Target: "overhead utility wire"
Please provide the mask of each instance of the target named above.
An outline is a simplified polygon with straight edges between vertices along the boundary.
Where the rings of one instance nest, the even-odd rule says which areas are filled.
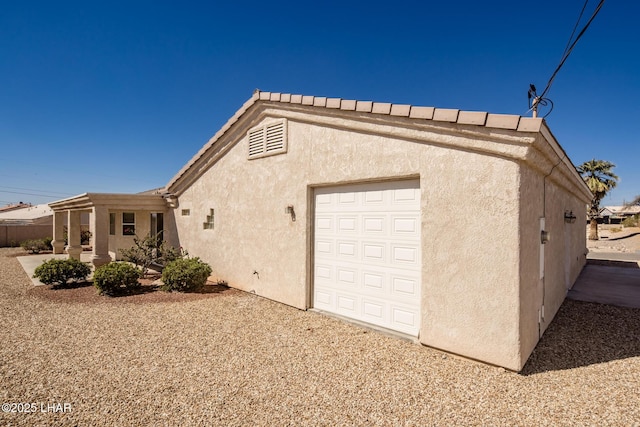
[[[53,195],[54,194],[62,195],[66,195],[70,196],[75,194],[59,192],[51,191],[45,191],[37,189],[19,187],[1,186],[0,187],[1,188],[15,190],[19,190],[34,191],[46,193]]]
[[[577,43],[584,34],[588,28],[599,12],[603,5],[605,0],[601,0],[589,20],[585,25],[581,31],[573,42],[568,49],[565,49],[565,52],[559,64],[556,69],[553,73],[548,82],[544,90],[538,98],[543,98],[549,90],[556,76],[566,61],[573,50]],[[582,17],[582,12],[580,18]],[[569,44],[571,40],[570,38]]]
[[[589,1],[590,0],[585,0],[585,2],[574,27],[568,41],[562,56],[564,57],[566,54],[568,50],[574,35],[579,24],[581,20],[587,5],[588,5]]]
[[[574,41],[574,36],[584,14],[585,9],[588,4],[589,0],[585,0],[584,4],[574,27],[565,48],[559,64],[553,73],[541,95],[536,94],[536,87],[532,84],[530,84],[530,88],[528,92],[529,106],[527,113],[533,111],[533,116],[537,117],[539,107],[541,106],[545,107],[550,105],[550,110],[542,117],[546,118],[553,110],[554,105],[551,99],[544,97],[549,91],[556,76],[568,58],[579,40],[586,31],[590,24],[594,20],[605,1],[601,0],[588,21],[578,35]]]
[[[39,194],[20,192],[8,191],[4,190],[0,190],[0,193],[7,193],[23,195],[27,195],[43,197],[52,198],[58,198],[61,196],[55,196],[43,194]]]

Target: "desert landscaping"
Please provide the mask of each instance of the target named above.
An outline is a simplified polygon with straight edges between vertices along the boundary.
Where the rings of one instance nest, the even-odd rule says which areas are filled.
[[[54,290],[43,287],[35,288],[15,257],[26,254],[22,249],[2,248],[0,252],[0,307],[3,344],[0,350],[1,401],[15,406],[3,406],[0,424],[16,426],[51,425],[227,425],[640,425],[640,310],[566,300],[522,372],[516,373],[452,355],[310,311],[303,311],[241,291],[214,285],[205,293],[187,294],[153,292],[117,298],[98,296],[94,287]]]

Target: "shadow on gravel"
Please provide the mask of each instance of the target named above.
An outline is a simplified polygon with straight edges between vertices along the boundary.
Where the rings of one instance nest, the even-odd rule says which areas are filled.
[[[520,374],[531,375],[552,371],[570,369],[634,357],[640,357],[640,309],[619,307],[608,305],[575,301],[566,299],[552,323],[543,336]]]
[[[55,290],[72,289],[84,288],[85,287],[93,286],[93,283],[89,281],[80,281],[78,282],[70,282],[63,284],[57,284],[51,285],[51,289]]]
[[[636,232],[625,236],[614,238],[610,238],[606,240],[610,241],[615,241],[624,240],[635,236],[640,235],[640,232]]]

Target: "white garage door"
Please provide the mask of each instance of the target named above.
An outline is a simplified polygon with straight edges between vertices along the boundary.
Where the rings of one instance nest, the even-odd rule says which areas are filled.
[[[418,180],[353,185],[316,189],[315,198],[314,307],[318,309],[415,336],[418,336],[420,322],[421,257],[420,252],[420,192]]]

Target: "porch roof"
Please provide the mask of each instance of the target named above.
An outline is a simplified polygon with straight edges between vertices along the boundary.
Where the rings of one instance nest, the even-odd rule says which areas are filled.
[[[86,193],[49,203],[49,207],[55,212],[69,210],[87,210],[95,206],[105,207],[110,209],[129,210],[164,210],[168,207],[166,198],[159,194],[131,194],[109,193]]]

